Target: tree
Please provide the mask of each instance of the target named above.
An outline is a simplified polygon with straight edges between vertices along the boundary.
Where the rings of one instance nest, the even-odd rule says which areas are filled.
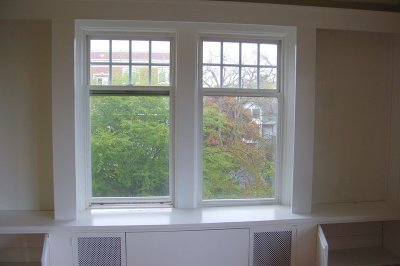
[[[152,196],[163,196],[168,195],[169,188],[168,184],[169,174],[168,160],[169,132],[169,106],[168,97],[130,96],[91,96],[92,151],[92,166],[93,196],[133,197]]]
[[[252,97],[205,97],[204,101],[203,122],[204,142],[203,157],[203,173],[204,177],[203,188],[203,195],[206,199],[225,198],[240,198],[269,197],[273,197],[273,182],[275,174],[274,159],[275,161],[273,142],[266,141],[262,136],[260,132],[260,127],[253,118],[249,106],[263,100]],[[264,101],[269,99],[262,98]]]

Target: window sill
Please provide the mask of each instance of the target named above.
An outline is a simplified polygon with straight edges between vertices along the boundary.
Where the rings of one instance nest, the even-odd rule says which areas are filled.
[[[44,233],[54,231],[101,231],[126,232],[156,230],[189,230],[235,228],[263,225],[275,224],[332,223],[391,220],[400,219],[400,207],[391,206],[383,202],[369,203],[326,204],[314,206],[314,211],[310,214],[294,214],[288,206],[273,205],[259,206],[219,207],[209,207],[194,209],[157,208],[129,209],[89,209],[81,212],[77,220],[67,221],[57,221],[53,219],[53,213],[42,211],[0,211],[0,233]]]

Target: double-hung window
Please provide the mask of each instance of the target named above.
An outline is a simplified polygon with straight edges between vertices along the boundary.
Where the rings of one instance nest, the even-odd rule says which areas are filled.
[[[87,40],[88,54],[88,68],[87,79],[90,96],[91,162],[92,204],[117,203],[134,203],[138,204],[159,203],[171,203],[170,161],[171,117],[171,106],[170,92],[174,86],[173,74],[174,70],[174,40],[172,36],[154,33],[142,36],[136,34],[116,36],[89,35]]]
[[[83,118],[81,123],[84,148],[84,164],[86,183],[86,195],[87,206],[99,204],[161,206],[175,206],[182,208],[212,205],[231,205],[290,202],[294,133],[294,50],[295,30],[291,28],[254,25],[172,22],[120,21],[78,21],[77,26],[77,41],[76,74],[78,101]]]
[[[276,40],[249,38],[242,36],[235,37],[219,35],[202,37],[200,43],[200,87],[203,103],[203,168],[202,197],[204,202],[216,202],[261,201],[273,201],[276,197],[276,183],[278,150],[280,127],[279,119],[280,101],[280,42]]]

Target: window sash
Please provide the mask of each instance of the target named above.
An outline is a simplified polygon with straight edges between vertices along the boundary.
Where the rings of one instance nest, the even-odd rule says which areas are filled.
[[[176,47],[174,34],[160,33],[155,32],[153,33],[145,34],[141,33],[121,34],[117,35],[111,33],[107,34],[102,33],[100,34],[92,33],[86,37],[86,58],[85,69],[86,67],[85,83],[88,88],[97,87],[115,87],[116,89],[120,87],[127,87],[131,90],[135,89],[140,90],[144,88],[166,88],[170,89],[175,87],[175,53]],[[149,61],[146,63],[140,63],[132,62],[132,41],[149,41],[149,43],[153,41],[168,41],[170,45],[170,54],[169,63],[152,62],[150,59],[152,55],[151,45],[149,45]],[[100,62],[92,62],[90,58],[91,48],[89,43],[93,40],[102,40],[109,41],[109,57],[108,61]],[[124,40],[129,41],[129,57],[128,62],[112,62],[112,48],[111,43],[115,40]],[[169,66],[169,86],[157,86],[151,85],[150,77],[152,76],[152,67],[164,67]],[[107,66],[109,71],[108,85],[99,85],[91,84],[90,74],[92,65],[95,66]],[[125,85],[112,85],[112,66],[128,66],[129,84]],[[136,66],[143,66],[148,67],[149,81],[149,85],[144,86],[140,85],[132,85],[132,69]]]
[[[169,134],[169,168],[169,179],[168,183],[169,191],[169,196],[124,197],[92,197],[92,175],[88,184],[90,191],[90,195],[88,198],[90,206],[127,206],[127,205],[148,207],[149,206],[171,206],[173,202],[174,194],[173,161],[172,157],[173,151],[173,98],[171,95],[175,88],[175,38],[170,34],[161,33],[143,34],[127,34],[115,35],[111,33],[107,34],[102,33],[101,35],[91,34],[87,36],[86,43],[85,78],[86,90],[90,96],[169,96],[169,115],[170,119]],[[120,85],[112,85],[112,75],[109,76],[109,85],[90,85],[90,69],[91,65],[108,65],[110,73],[112,72],[112,66],[129,66],[129,75],[131,80],[131,66],[144,65],[148,66],[150,72],[152,66],[169,66],[169,78],[170,84],[167,86],[152,86],[150,82],[148,86]],[[170,45],[170,55],[169,64],[159,63],[152,63],[150,59],[147,64],[135,63],[131,62],[132,55],[131,42],[136,40],[153,41],[169,41]],[[110,56],[107,62],[90,62],[90,40],[108,40],[110,44],[114,40],[129,40],[129,62],[126,63],[112,62],[111,53],[111,46],[109,49]],[[152,53],[150,48],[149,55]]]
[[[199,54],[198,58],[199,64],[198,73],[199,79],[198,86],[202,91],[207,92],[225,91],[228,90],[232,91],[249,90],[247,91],[256,90],[262,90],[267,92],[271,91],[275,91],[279,92],[281,90],[282,82],[281,74],[282,54],[282,40],[275,38],[257,38],[253,36],[247,36],[243,34],[236,36],[232,34],[229,35],[225,34],[220,34],[216,36],[212,34],[201,35],[199,39]],[[220,61],[217,63],[203,63],[203,42],[220,42]],[[277,45],[277,60],[276,65],[261,65],[260,54],[260,45],[265,44]],[[203,86],[203,67],[206,66],[219,67],[219,81],[221,86],[212,88]],[[276,89],[260,89],[260,69],[276,69],[277,80],[276,81]],[[238,55],[239,62],[236,64],[223,62],[223,47],[222,43],[239,43],[239,57]],[[222,86],[223,78],[223,73],[224,67],[235,67],[239,68],[238,78],[239,86],[235,88],[231,88]],[[257,45],[257,64],[248,64],[242,63],[242,43],[251,43]],[[242,68],[257,68],[257,88],[242,88]]]
[[[201,169],[199,181],[199,201],[201,206],[215,206],[260,204],[275,203],[279,202],[279,193],[281,185],[281,161],[282,145],[281,141],[282,137],[281,133],[282,127],[282,86],[281,64],[283,60],[281,51],[282,42],[279,40],[272,40],[261,38],[248,38],[242,35],[225,37],[223,34],[219,36],[209,35],[199,37],[198,74],[199,78],[198,83],[198,87],[200,92],[201,102],[200,106],[201,136],[203,136],[203,108],[202,99],[207,96],[256,97],[269,97],[277,99],[278,116],[277,119],[277,136],[275,153],[275,171],[274,194],[273,198],[220,199],[205,199],[203,196],[204,183],[203,170],[203,159],[204,161],[203,152],[204,148],[203,139],[199,140],[200,146]],[[241,88],[241,73],[239,73],[239,88],[227,88],[222,86],[215,88],[203,87],[203,66],[215,66],[220,68],[220,82],[222,85],[223,75],[223,67],[228,66],[237,67],[240,69],[243,67],[252,67],[257,68],[258,77],[257,80],[257,89]],[[276,89],[259,89],[259,78],[260,69],[265,67],[260,65],[260,44],[277,44],[277,65],[267,67],[277,69],[277,80]],[[257,54],[257,65],[252,65],[242,64],[241,59],[241,45],[239,45],[239,64],[224,64],[223,59],[223,42],[246,43],[256,43],[258,47]],[[203,63],[203,43],[208,41],[217,42],[221,42],[220,63]]]

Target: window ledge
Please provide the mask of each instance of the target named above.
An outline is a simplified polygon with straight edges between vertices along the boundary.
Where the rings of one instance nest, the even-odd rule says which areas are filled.
[[[54,221],[52,212],[26,211],[0,211],[0,233],[44,233],[54,231],[115,231],[126,232],[156,230],[188,230],[233,228],[277,224],[332,223],[372,221],[379,221],[400,219],[400,207],[388,205],[384,202],[368,203],[324,204],[314,206],[314,212],[305,215],[292,213],[291,208],[287,206],[270,205],[266,206],[215,207],[192,209],[156,208],[130,209],[91,209],[81,212],[77,220],[67,221]]]

